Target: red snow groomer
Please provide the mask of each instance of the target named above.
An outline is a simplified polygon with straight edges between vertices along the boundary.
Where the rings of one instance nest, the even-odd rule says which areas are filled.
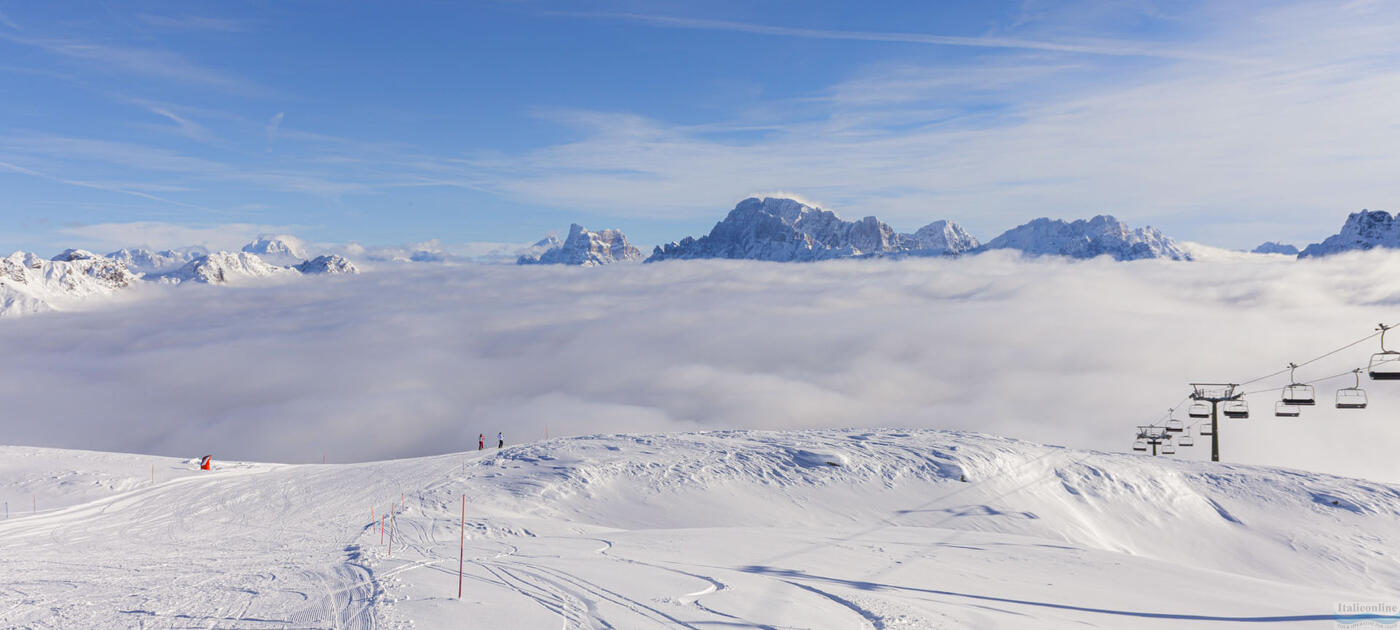
[[[206,455],[200,460],[200,464],[199,466],[201,470],[211,470],[212,455]]]

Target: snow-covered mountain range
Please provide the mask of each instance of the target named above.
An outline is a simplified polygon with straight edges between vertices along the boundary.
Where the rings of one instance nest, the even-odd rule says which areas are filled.
[[[297,237],[289,235],[261,234],[254,241],[242,247],[241,252],[255,255],[264,261],[276,264],[293,264],[309,258],[307,244]]]
[[[45,260],[32,253],[16,252],[5,258],[0,258],[0,317],[28,314],[59,309],[90,297],[110,295],[129,286],[138,281],[139,276],[127,269],[123,263],[81,250],[69,250],[51,260]]]
[[[1330,255],[1348,251],[1369,250],[1373,248],[1400,248],[1400,215],[1392,215],[1385,211],[1363,210],[1349,215],[1339,233],[1326,238],[1320,243],[1310,244],[1297,255],[1300,258]]]
[[[1175,260],[1191,260],[1191,255],[1171,239],[1152,227],[1132,229],[1112,216],[1100,215],[1090,219],[1070,222],[1040,218],[1007,231],[977,250],[1014,249],[1033,256],[1048,255],[1067,256],[1073,258],[1091,258],[1106,255],[1120,261],[1160,258]]]
[[[696,239],[691,237],[656,248],[646,262],[681,259],[721,258],[758,260],[780,262],[802,262],[874,255],[900,254],[943,255],[963,253],[977,247],[977,241],[962,228],[948,221],[936,221],[911,234],[898,234],[888,225],[871,216],[855,221],[845,221],[832,212],[793,199],[768,197],[743,199],[709,234]]]
[[[47,261],[32,253],[17,252],[0,260],[0,317],[15,316],[74,307],[88,298],[111,295],[145,281],[162,284],[200,283],[205,284],[234,284],[280,275],[356,274],[359,270],[350,260],[338,255],[324,255],[287,266],[270,263],[252,252],[208,252],[198,247],[158,251],[141,248],[121,249],[107,256],[80,249],[68,249]],[[295,246],[301,242],[293,237],[261,237],[243,249],[266,249],[274,256],[283,256],[288,252],[305,251]]]
[[[562,242],[551,235],[534,244],[531,248],[538,251],[522,254],[517,260],[517,264],[558,264],[592,266],[638,260],[643,256],[640,250],[630,244],[621,231],[609,229],[595,232],[587,230],[579,224],[572,224],[567,238]]]

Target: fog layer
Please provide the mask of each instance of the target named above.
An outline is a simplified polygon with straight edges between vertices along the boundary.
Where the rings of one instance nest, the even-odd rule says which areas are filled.
[[[1001,252],[957,259],[849,260],[815,264],[697,261],[595,268],[404,265],[341,278],[305,278],[272,286],[152,288],[146,298],[75,313],[55,313],[0,323],[3,443],[274,461],[346,461],[402,457],[474,448],[477,434],[504,431],[508,444],[567,434],[736,428],[895,426],[975,430],[1077,447],[1127,451],[1135,425],[1158,421],[1195,380],[1243,381],[1319,355],[1368,334],[1378,321],[1400,322],[1400,256],[1373,252],[1302,262],[1267,256],[1190,263],[1030,260]],[[1370,410],[1330,409],[1331,392],[1350,377],[1318,385],[1319,406],[1290,421],[1271,417],[1275,392],[1251,396],[1255,419],[1225,422],[1223,458],[1400,481],[1400,462],[1390,455],[1400,444],[1400,385],[1363,382],[1373,396]],[[1360,366],[1379,345],[1373,340],[1299,371],[1300,381]],[[1184,456],[1203,457],[1209,447],[1198,445]],[[1250,387],[1279,387],[1287,377]]]

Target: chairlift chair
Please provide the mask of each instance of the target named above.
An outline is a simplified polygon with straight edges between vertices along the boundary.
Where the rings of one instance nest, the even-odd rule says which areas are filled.
[[[1132,449],[1135,451],[1140,452],[1145,452],[1147,449],[1147,444],[1146,440],[1142,438],[1139,438],[1134,441]]]
[[[1172,441],[1168,440],[1169,441],[1163,442],[1159,450],[1159,454],[1166,455],[1172,455],[1176,453],[1176,449],[1174,444]]]
[[[1213,435],[1213,426],[1208,423],[1202,423],[1199,427],[1199,434],[1204,437]]]
[[[1384,344],[1384,333],[1392,327],[1382,324],[1377,327],[1381,332],[1381,352],[1372,355],[1368,368],[1369,377],[1373,380],[1400,380],[1400,351],[1387,351]]]
[[[1288,405],[1301,406],[1311,406],[1315,405],[1315,392],[1313,386],[1308,384],[1298,383],[1292,375],[1298,366],[1295,364],[1289,363],[1290,375],[1290,384],[1283,388],[1282,402]]]
[[[1230,400],[1224,402],[1222,408],[1222,414],[1229,418],[1244,419],[1249,418],[1249,412],[1248,403],[1242,399]]]
[[[1185,430],[1184,422],[1178,419],[1172,418],[1167,421],[1165,427],[1165,431],[1173,433],[1179,433]]]
[[[1275,417],[1299,417],[1301,414],[1301,409],[1299,406],[1289,403],[1285,400],[1281,400],[1275,404]]]
[[[1177,445],[1184,447],[1190,447],[1194,446],[1194,439],[1191,433],[1188,430],[1176,438]]]
[[[1202,401],[1198,401],[1192,403],[1188,410],[1188,417],[1199,419],[1211,417],[1211,404]]]
[[[1336,395],[1336,408],[1341,409],[1365,409],[1368,403],[1367,396],[1364,390],[1359,387],[1359,375],[1362,369],[1358,368],[1353,371],[1356,378],[1356,384],[1350,388],[1342,388],[1337,390]]]

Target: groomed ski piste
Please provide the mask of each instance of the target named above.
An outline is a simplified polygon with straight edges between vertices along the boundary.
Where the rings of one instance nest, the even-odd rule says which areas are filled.
[[[202,472],[193,460],[16,446],[0,447],[0,475],[9,518],[0,522],[0,624],[8,628],[1057,628],[1398,627],[1395,619],[1337,618],[1341,606],[1400,602],[1400,487],[1306,472],[1065,449],[986,435],[928,430],[850,429],[584,436],[431,457],[355,464],[293,465],[220,461]]]

